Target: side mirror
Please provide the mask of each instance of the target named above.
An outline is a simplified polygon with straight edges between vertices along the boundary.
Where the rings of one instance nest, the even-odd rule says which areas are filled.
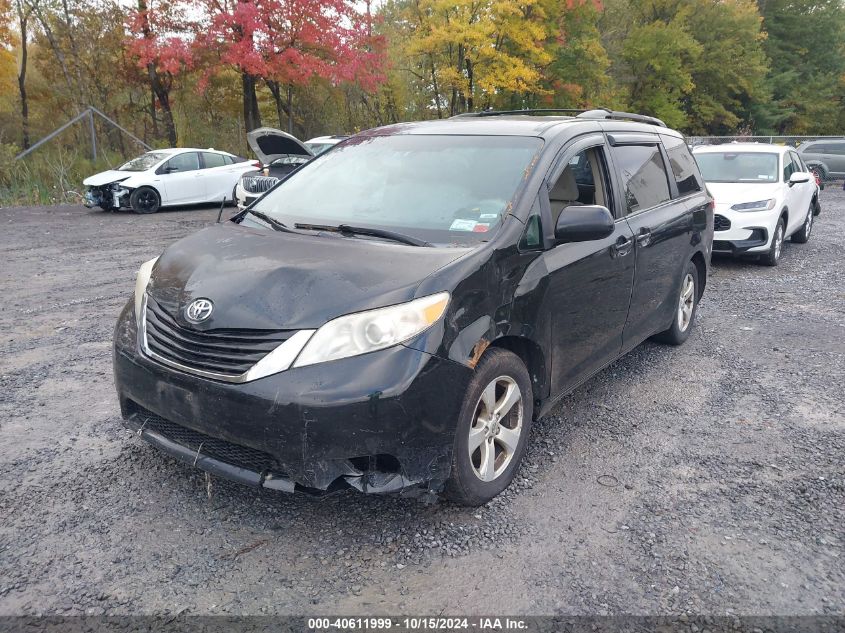
[[[558,243],[565,243],[591,241],[605,238],[611,235],[615,230],[614,219],[611,213],[606,207],[598,205],[575,205],[564,208],[559,215],[555,229],[555,238]]]
[[[811,177],[812,177],[810,173],[804,172],[793,172],[789,178],[788,183],[791,186],[797,184],[809,182]]]

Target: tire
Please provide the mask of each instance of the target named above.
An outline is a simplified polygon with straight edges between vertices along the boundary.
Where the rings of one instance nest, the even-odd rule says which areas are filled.
[[[775,229],[771,246],[768,252],[761,256],[760,261],[765,265],[773,267],[778,265],[782,252],[783,244],[785,241],[785,221],[781,216]]]
[[[237,185],[234,186],[236,187],[233,187],[231,200],[228,202],[230,202],[230,206],[237,206]]]
[[[700,285],[698,267],[690,260],[685,267],[678,295],[678,304],[673,319],[672,325],[668,329],[653,337],[658,341],[672,345],[681,345],[688,339],[693,326],[698,307],[700,292]]]
[[[809,168],[814,177],[817,177],[821,184],[825,183],[827,177],[827,173],[825,169],[820,165],[814,165]]]
[[[130,197],[130,204],[134,212],[140,214],[149,214],[157,212],[160,208],[161,204],[160,196],[156,190],[150,187],[145,186],[134,190]]]
[[[489,348],[475,368],[475,373],[468,386],[458,421],[453,449],[451,473],[444,492],[445,497],[461,505],[476,506],[486,503],[504,490],[511,483],[524,455],[533,415],[533,395],[531,381],[525,365],[517,355],[504,349]],[[488,411],[505,406],[508,401],[512,403],[501,418],[490,416]],[[471,437],[478,441],[473,452],[469,450]]]
[[[814,206],[811,202],[805,220],[800,229],[791,236],[791,241],[795,243],[802,244],[806,243],[809,239],[811,234],[815,214],[814,211]]]
[[[816,196],[813,200],[812,204],[813,206],[813,212],[815,216],[819,216],[821,212],[821,207],[820,202],[818,198],[818,196]]]

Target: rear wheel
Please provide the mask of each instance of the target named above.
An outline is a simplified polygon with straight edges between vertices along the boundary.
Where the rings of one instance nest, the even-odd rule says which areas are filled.
[[[814,206],[812,203],[809,207],[805,220],[801,228],[791,236],[791,240],[796,243],[802,244],[807,242],[809,240],[814,220]]]
[[[161,200],[157,191],[150,187],[140,187],[132,192],[130,199],[130,204],[134,212],[141,214],[148,214],[157,212],[161,205]]]
[[[679,345],[685,342],[690,334],[698,305],[699,289],[698,269],[693,262],[689,261],[685,269],[678,297],[678,301],[673,321],[672,326],[654,337],[659,341],[673,345]]]
[[[477,506],[487,502],[505,489],[511,482],[518,468],[524,453],[533,415],[533,395],[529,373],[520,358],[510,351],[494,348],[487,351],[478,364],[465,396],[458,422],[453,450],[451,476],[446,486],[445,497],[462,505]]]
[[[761,256],[761,262],[769,266],[777,266],[781,255],[784,241],[785,231],[785,222],[783,217],[781,217],[777,224],[769,251]]]
[[[823,184],[827,177],[826,171],[824,169],[821,165],[813,165],[810,169],[812,173],[819,183],[819,184]]]

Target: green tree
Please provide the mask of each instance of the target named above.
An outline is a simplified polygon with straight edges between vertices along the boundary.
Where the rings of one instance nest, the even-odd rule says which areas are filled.
[[[801,134],[836,134],[842,132],[845,91],[843,80],[845,73],[845,4],[840,0],[760,0],[764,28],[768,34],[765,47],[771,62],[771,72],[767,80],[772,92],[772,103],[755,109],[759,127],[765,132]]]

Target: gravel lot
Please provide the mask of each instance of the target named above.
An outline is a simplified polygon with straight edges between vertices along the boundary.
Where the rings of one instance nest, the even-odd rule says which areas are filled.
[[[717,259],[691,340],[678,350],[648,342],[566,398],[554,412],[535,425],[529,457],[511,491],[480,510],[347,493],[323,499],[257,492],[206,476],[157,452],[122,427],[111,377],[111,337],[116,315],[131,294],[138,265],[180,237],[214,221],[217,208],[188,209],[143,216],[104,213],[73,206],[1,209],[0,337],[0,615],[169,613],[518,614],[845,614],[845,249],[845,193],[832,186],[822,194],[823,209],[808,245],[788,244],[779,268]]]

